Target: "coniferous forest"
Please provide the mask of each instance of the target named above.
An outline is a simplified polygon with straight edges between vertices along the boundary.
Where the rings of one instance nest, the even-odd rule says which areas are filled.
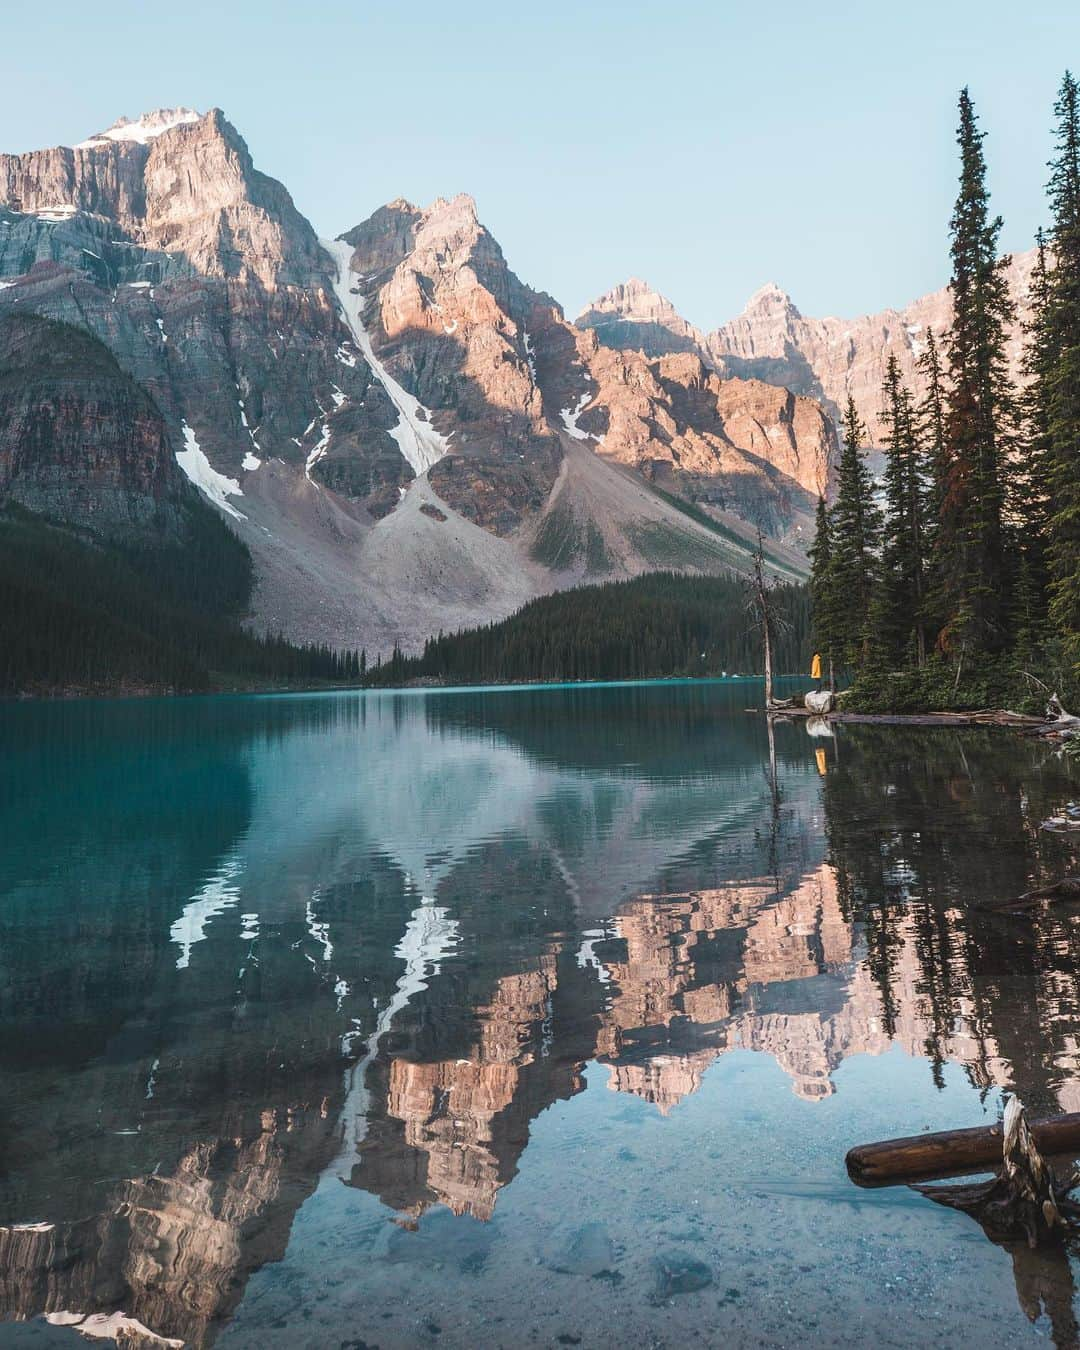
[[[115,690],[197,692],[213,689],[318,682],[357,681],[360,673],[359,655],[316,646],[297,647],[276,636],[254,637],[240,626],[239,619],[249,600],[252,564],[246,547],[205,507],[195,513],[196,533],[185,547],[141,549],[90,542],[11,505],[0,516],[0,693]]]
[[[967,89],[959,99],[960,185],[950,225],[952,324],[943,334],[926,330],[920,363],[926,394],[917,402],[891,358],[882,389],[885,467],[882,485],[876,486],[867,467],[867,432],[849,399],[842,426],[843,446],[834,504],[819,503],[811,580],[814,643],[835,678],[853,678],[852,705],[896,711],[1045,702],[1046,686],[1075,699],[1080,669],[1080,85],[1066,72],[1053,108],[1055,147],[1048,173],[1048,229],[1039,235],[1021,389],[1006,374],[1006,333],[1015,316],[998,247],[1003,221],[991,211],[983,133]]]
[[[728,577],[697,577],[655,572],[627,581],[581,587],[536,599],[503,621],[428,640],[421,656],[412,659],[395,650],[391,659],[366,669],[366,684],[393,685],[425,678],[451,684],[544,681],[634,679],[676,676],[712,676],[761,673],[761,635],[747,607],[748,592],[745,581]],[[781,674],[809,669],[810,599],[806,586],[780,585],[771,592],[770,603],[775,615],[774,664]]]

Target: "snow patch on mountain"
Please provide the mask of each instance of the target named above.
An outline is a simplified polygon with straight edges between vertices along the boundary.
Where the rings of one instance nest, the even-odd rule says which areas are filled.
[[[144,114],[136,120],[121,118],[106,130],[74,146],[78,151],[105,146],[112,142],[128,142],[146,145],[153,139],[176,126],[194,123],[200,120],[201,114],[194,110],[184,107],[172,109],[160,109]]]
[[[79,214],[79,208],[70,203],[62,203],[36,209],[31,213],[44,223],[51,224],[63,223],[71,220],[73,216]]]
[[[580,441],[586,441],[591,439],[590,434],[580,429],[577,424],[578,419],[594,396],[587,390],[573,409],[565,408],[560,410],[560,416],[565,430],[573,438]]]
[[[199,444],[191,427],[184,421],[181,425],[185,449],[176,453],[176,459],[182,470],[193,484],[218,507],[234,518],[242,520],[247,518],[226,500],[230,496],[242,496],[243,492],[237,480],[225,477],[214,469]]]
[[[306,475],[310,480],[312,468],[324,457],[328,450],[331,437],[331,430],[328,422],[322,422],[320,438],[307,457],[305,468]]]
[[[367,302],[359,291],[358,279],[350,275],[349,267],[354,247],[342,240],[323,240],[322,245],[336,266],[334,290],[346,322],[357,346],[399,413],[398,425],[389,432],[416,475],[423,474],[449,452],[449,437],[439,433],[432,424],[430,411],[396,381],[375,354],[360,315]]]

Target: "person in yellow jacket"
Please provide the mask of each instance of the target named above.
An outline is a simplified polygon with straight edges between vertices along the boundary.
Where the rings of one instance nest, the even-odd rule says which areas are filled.
[[[823,671],[822,664],[821,653],[815,652],[812,658],[812,663],[810,675],[812,679],[820,683]]]

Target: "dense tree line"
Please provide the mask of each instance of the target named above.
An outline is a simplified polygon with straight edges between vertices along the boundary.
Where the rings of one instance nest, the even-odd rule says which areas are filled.
[[[362,654],[337,652],[323,646],[296,647],[280,637],[257,638],[243,629],[238,620],[251,592],[251,562],[246,547],[213,519],[181,548],[127,548],[88,542],[29,514],[10,507],[0,518],[0,692],[127,688],[196,691],[247,684],[299,681],[360,681]]]
[[[952,326],[942,334],[925,331],[919,362],[926,393],[919,401],[905,385],[896,357],[889,358],[882,393],[884,480],[875,486],[866,463],[867,434],[850,399],[845,414],[836,501],[819,504],[811,576],[814,644],[833,669],[855,675],[855,696],[866,706],[969,705],[1019,699],[1036,688],[1024,672],[1036,674],[1057,688],[1076,686],[1080,663],[1080,90],[1067,72],[1054,107],[1055,143],[1048,187],[1051,222],[1039,238],[1026,343],[1024,388],[1014,388],[1007,370],[1006,338],[1015,314],[1005,275],[1010,259],[998,256],[1002,218],[991,214],[982,133],[967,89],[959,100],[960,185],[950,225]]]
[[[759,674],[761,667],[761,637],[748,614],[746,582],[730,577],[696,577],[660,572],[627,581],[581,587],[534,600],[502,622],[429,639],[420,657],[405,657],[396,649],[391,658],[367,669],[368,684],[393,685],[424,678],[453,683],[634,679],[673,676],[713,676],[725,673]],[[780,585],[771,593],[771,604],[779,619],[774,636],[774,661],[781,674],[809,668],[810,600],[805,586]]]

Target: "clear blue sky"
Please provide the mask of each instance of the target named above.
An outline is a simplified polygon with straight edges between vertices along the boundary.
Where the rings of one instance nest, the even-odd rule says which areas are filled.
[[[0,151],[18,151],[79,140],[116,119],[161,105],[221,106],[244,135],[260,168],[282,179],[320,233],[340,233],[398,194],[419,202],[468,190],[521,278],[556,295],[572,316],[593,295],[631,274],[644,276],[704,328],[735,314],[766,279],[782,284],[807,314],[853,314],[907,301],[946,280],[946,226],[956,179],[953,136],[957,90],[968,82],[985,128],[994,204],[1005,217],[1005,247],[1025,249],[1042,217],[1051,104],[1064,67],[1080,70],[1080,5],[1075,0],[850,2],[691,0],[519,4],[511,0],[364,0],[350,4],[176,0],[166,6],[115,0],[101,6],[57,0],[8,9],[0,49]]]

